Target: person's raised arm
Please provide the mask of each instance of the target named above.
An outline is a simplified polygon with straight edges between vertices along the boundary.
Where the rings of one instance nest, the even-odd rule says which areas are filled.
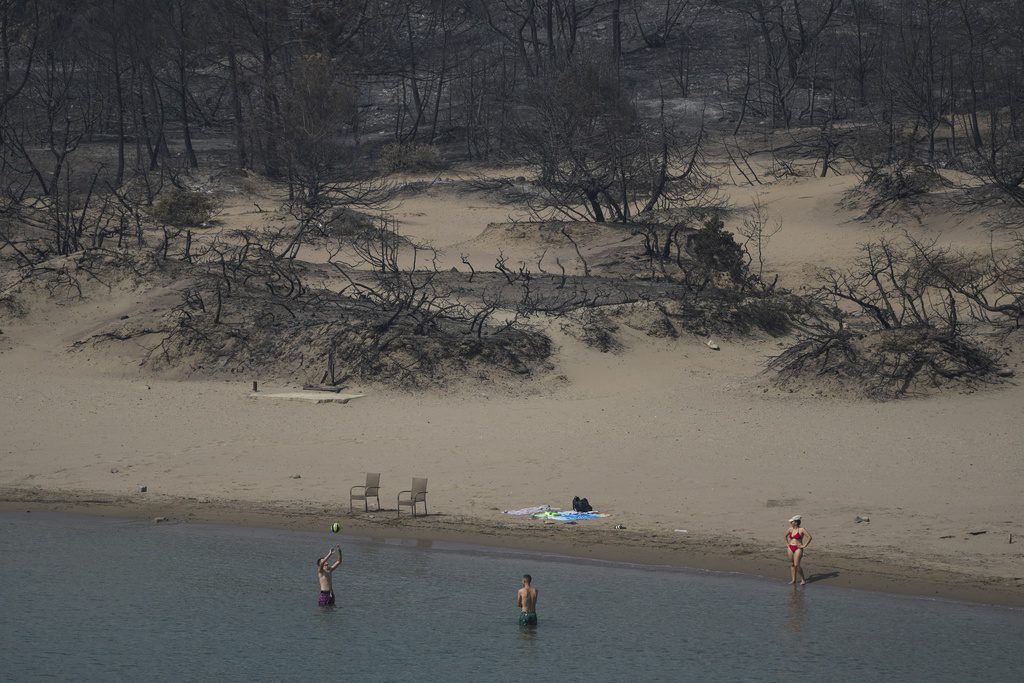
[[[337,549],[338,557],[337,559],[330,568],[330,571],[334,571],[336,569],[342,564],[343,558],[342,552],[340,546],[336,546],[332,551]]]
[[[321,557],[318,563],[318,566],[322,566],[329,560],[335,549],[331,548],[323,557]]]

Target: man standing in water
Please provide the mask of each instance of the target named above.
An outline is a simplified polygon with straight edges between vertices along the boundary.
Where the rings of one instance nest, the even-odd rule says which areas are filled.
[[[536,611],[536,607],[538,595],[538,590],[531,585],[532,581],[532,577],[528,574],[524,574],[522,578],[522,586],[517,593],[517,605],[520,609],[519,622],[520,626],[536,626],[538,622]]]
[[[318,604],[322,607],[335,605],[335,597],[332,586],[332,572],[338,568],[342,563],[342,553],[339,546],[335,546],[329,550],[327,554],[317,560],[317,573],[320,589]],[[335,551],[337,551],[337,559],[332,565],[328,566],[328,562]]]

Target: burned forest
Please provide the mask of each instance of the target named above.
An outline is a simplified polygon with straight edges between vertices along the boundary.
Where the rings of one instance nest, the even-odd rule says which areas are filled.
[[[517,386],[558,374],[560,347],[571,342],[609,354],[624,354],[635,337],[663,344],[687,339],[713,349],[720,340],[770,344],[763,366],[773,385],[795,391],[821,386],[879,399],[1010,382],[1024,324],[1024,4],[1011,0],[444,0],[0,0],[0,324],[30,316],[41,302],[67,307],[130,296],[141,302],[128,316],[111,304],[108,319],[68,341],[70,352],[123,352],[151,372],[262,377],[330,389],[355,384],[417,389],[475,383]],[[785,251],[786,211],[764,199],[773,189],[838,178],[856,179],[837,207],[856,215],[850,226],[883,226],[847,260],[797,268]],[[487,203],[490,218],[473,227],[451,218],[458,240],[418,233],[411,204],[439,194],[457,206]],[[920,227],[947,214],[980,226],[983,247],[955,244]]]

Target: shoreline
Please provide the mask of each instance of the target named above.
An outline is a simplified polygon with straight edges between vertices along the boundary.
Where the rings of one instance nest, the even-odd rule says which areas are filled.
[[[734,573],[786,580],[788,570],[781,550],[738,540],[689,534],[684,537],[642,530],[614,529],[586,525],[542,524],[513,517],[505,524],[468,516],[434,514],[423,518],[396,517],[394,509],[367,513],[338,512],[308,501],[254,501],[196,498],[151,494],[116,496],[108,493],[34,488],[0,487],[0,512],[43,511],[151,521],[161,517],[173,522],[215,523],[234,526],[309,531],[323,528],[325,518],[340,521],[345,534],[364,537],[446,542],[652,567],[668,567]],[[885,564],[864,556],[864,548],[819,549],[805,563],[809,582],[872,591],[1017,608],[1024,608],[1024,578],[1005,578],[915,566],[913,556]]]

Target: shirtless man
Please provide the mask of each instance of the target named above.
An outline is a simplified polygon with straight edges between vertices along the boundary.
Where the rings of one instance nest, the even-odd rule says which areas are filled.
[[[517,605],[520,609],[519,622],[520,626],[536,626],[538,622],[536,611],[536,607],[538,595],[538,590],[531,585],[532,581],[532,577],[528,574],[524,574],[522,578],[522,586],[517,593]]]
[[[335,546],[329,550],[327,554],[317,560],[317,572],[320,588],[318,603],[322,607],[335,605],[335,597],[332,587],[332,572],[338,568],[342,563],[342,553],[339,546]],[[332,555],[337,550],[337,560],[328,567],[328,563]]]

